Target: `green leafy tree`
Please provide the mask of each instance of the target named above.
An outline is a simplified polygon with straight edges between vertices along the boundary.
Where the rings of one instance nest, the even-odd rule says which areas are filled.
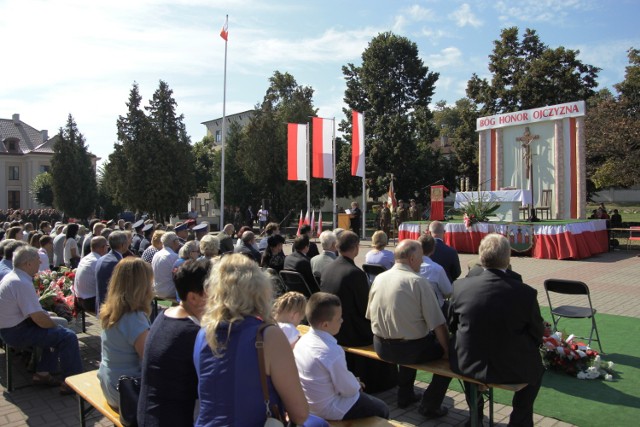
[[[219,163],[215,163],[214,142],[214,136],[206,136],[200,141],[196,142],[193,146],[194,167],[196,186],[197,192],[207,192],[210,184],[213,178],[212,174],[215,168],[219,168]]]
[[[437,133],[433,126],[432,115],[428,107],[439,75],[430,71],[420,58],[417,45],[408,39],[389,32],[374,37],[363,53],[361,67],[350,63],[342,67],[347,86],[344,99],[349,108],[344,110],[347,119],[341,122],[340,128],[345,134],[347,141],[351,140],[351,109],[365,113],[365,129],[366,175],[370,193],[374,198],[387,192],[391,173],[394,177],[396,193],[401,197],[407,198],[426,183],[437,180],[442,174],[441,163],[432,161],[437,155],[430,147]],[[341,154],[339,170],[345,170],[349,157]]]
[[[494,41],[494,50],[489,57],[489,70],[492,75],[490,80],[480,78],[474,73],[467,86],[467,95],[472,101],[481,106],[480,115],[489,115],[533,108],[578,100],[585,100],[592,96],[597,85],[596,80],[600,69],[584,63],[578,59],[579,51],[560,47],[552,49],[541,42],[535,30],[526,29],[521,41],[516,27],[502,29],[500,40]]]
[[[59,210],[63,211],[67,216],[85,219],[93,213],[97,202],[97,194],[96,173],[93,166],[90,155],[85,144],[84,136],[80,133],[71,114],[69,114],[66,126],[60,129],[59,135],[53,147],[54,152],[51,162],[52,185],[54,198],[54,206]]]
[[[35,200],[41,205],[47,207],[52,207],[54,199],[53,193],[52,182],[52,176],[49,172],[45,172],[36,176],[32,182],[30,187],[30,191]]]
[[[108,162],[99,167],[97,173],[98,195],[98,208],[96,212],[100,218],[117,218],[117,215],[124,210],[122,205],[120,205],[112,195],[116,192],[113,185],[117,180],[111,175],[114,170],[111,163]]]
[[[618,98],[607,90],[603,90],[590,100],[586,121],[587,155],[587,175],[594,184],[596,189],[611,187],[629,187],[640,183],[640,110],[637,105],[640,98],[640,60],[637,49],[629,49],[628,54],[630,64],[626,69],[625,80],[614,86],[619,92]]]

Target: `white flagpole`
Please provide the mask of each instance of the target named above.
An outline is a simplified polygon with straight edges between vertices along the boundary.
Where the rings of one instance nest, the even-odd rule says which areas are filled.
[[[362,129],[363,141],[362,139],[363,160],[365,163],[363,166],[362,187],[362,235],[361,239],[364,240],[366,237],[366,214],[367,210],[366,203],[366,185],[365,180],[366,172],[366,161],[365,141],[366,137],[365,128],[365,114],[366,113],[362,112]]]
[[[310,169],[310,154],[311,149],[310,149],[309,126],[309,122],[306,125],[306,140],[307,138],[306,144],[307,148],[306,163],[306,169],[307,191],[307,213],[311,212],[310,211],[311,204],[310,185],[311,176]]]
[[[221,156],[221,191],[220,214],[220,231],[222,231],[224,224],[224,206],[225,160],[225,151],[226,129],[226,98],[227,54],[227,44],[228,42],[225,38],[224,74],[223,93],[223,106],[222,129]],[[228,16],[227,14],[225,22],[228,29]]]
[[[333,210],[333,229],[338,227],[337,215],[336,200],[337,199],[336,194],[336,149],[335,126],[335,117],[331,120],[333,120],[333,126],[332,147],[332,151],[333,173],[333,204],[332,202]]]

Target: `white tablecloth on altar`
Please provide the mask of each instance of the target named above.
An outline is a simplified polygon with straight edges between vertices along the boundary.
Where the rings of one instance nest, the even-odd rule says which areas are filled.
[[[460,208],[464,207],[470,202],[481,200],[485,202],[520,202],[522,206],[525,206],[532,203],[531,190],[508,190],[492,191],[470,192],[457,192],[455,196],[454,208]]]

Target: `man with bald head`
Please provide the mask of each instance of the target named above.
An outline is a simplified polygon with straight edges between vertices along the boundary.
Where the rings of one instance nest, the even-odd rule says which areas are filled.
[[[448,357],[448,332],[444,317],[433,289],[429,282],[418,274],[423,260],[422,246],[416,241],[407,239],[402,241],[394,251],[395,263],[392,268],[376,276],[370,291],[366,317],[370,319],[374,338],[374,348],[379,357],[386,361],[403,365],[420,363]],[[400,365],[398,379],[398,406],[403,408],[421,399],[418,411],[428,419],[442,417],[448,413],[448,408],[441,406],[451,379],[437,375],[433,376],[432,382],[421,397],[415,394],[414,385],[416,370]]]

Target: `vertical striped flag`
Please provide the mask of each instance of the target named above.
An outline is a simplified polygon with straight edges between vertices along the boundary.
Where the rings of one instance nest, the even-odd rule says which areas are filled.
[[[351,172],[353,176],[357,176],[364,177],[365,169],[365,156],[364,133],[364,115],[354,110],[352,113],[352,165]]]
[[[220,36],[226,41],[228,41],[228,14],[227,16],[224,23],[220,33]]]
[[[313,210],[312,213],[310,227],[311,225],[311,233],[312,237],[314,235],[314,231],[316,226],[315,221],[315,210]]]
[[[392,179],[389,186],[388,193],[387,203],[388,203],[390,209],[393,210],[397,207],[397,201],[395,195],[393,181],[393,179]]]
[[[307,212],[306,212],[303,224],[306,225],[310,225],[310,217],[308,209]]]
[[[299,236],[300,236],[300,229],[302,228],[303,224],[303,212],[301,209],[299,220],[298,227],[296,235]]]
[[[316,178],[324,178],[333,179],[333,146],[332,142],[333,132],[333,120],[314,117],[312,119],[313,132],[312,143],[312,159],[313,167],[312,176]]]
[[[307,181],[307,165],[306,161],[307,157],[307,151],[306,134],[307,124],[296,124],[288,123],[288,180]]]
[[[322,229],[322,212],[320,209],[318,219],[318,228],[317,232],[319,236],[321,234],[323,230]]]

